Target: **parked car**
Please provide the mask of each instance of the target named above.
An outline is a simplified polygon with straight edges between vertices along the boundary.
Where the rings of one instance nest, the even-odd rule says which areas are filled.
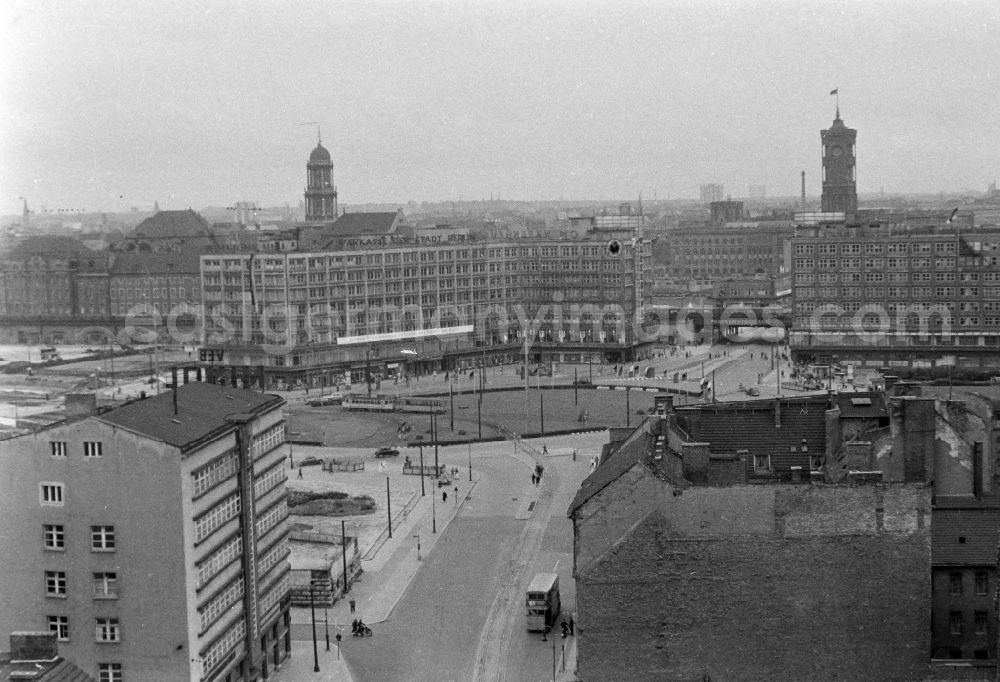
[[[395,457],[401,453],[398,449],[386,447],[379,447],[375,452],[375,458]]]
[[[746,389],[746,394],[749,396],[759,396],[760,392],[758,388],[754,387],[750,387]]]

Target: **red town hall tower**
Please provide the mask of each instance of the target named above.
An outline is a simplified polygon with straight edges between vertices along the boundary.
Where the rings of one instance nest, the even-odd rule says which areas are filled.
[[[821,208],[822,212],[842,212],[850,216],[856,213],[858,204],[857,199],[855,170],[856,160],[855,152],[856,130],[846,127],[840,116],[838,105],[835,119],[830,128],[821,131],[822,149],[822,187]]]
[[[317,147],[311,152],[307,167],[307,186],[304,194],[305,206],[305,221],[332,221],[338,218],[337,191],[333,181],[333,165],[330,154],[321,144],[321,139],[318,135]]]

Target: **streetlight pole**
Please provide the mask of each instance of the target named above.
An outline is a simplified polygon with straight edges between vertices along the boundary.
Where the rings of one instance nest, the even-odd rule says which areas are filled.
[[[370,363],[371,347],[370,343],[366,348],[366,373],[367,395],[370,397],[372,393],[371,388],[371,368]]]
[[[417,562],[421,561],[421,551],[420,538],[419,534],[417,534],[412,537],[416,538],[417,542]]]
[[[346,594],[349,592],[348,577],[346,554],[346,537],[345,520],[342,520],[342,550],[343,572],[343,578],[344,584],[343,593]]]
[[[320,669],[318,659],[318,652],[314,600],[313,585],[311,581],[309,586],[310,594],[310,602],[311,616],[312,634],[314,657],[314,673],[320,672]]]
[[[471,483],[472,479],[471,458],[471,443],[469,443],[468,446],[468,458],[469,480]]]
[[[392,538],[391,504],[390,491],[390,479],[387,475],[386,480],[387,510],[388,532],[388,538]]]
[[[540,419],[541,433],[544,434],[544,411],[543,394],[540,385],[540,380],[539,382],[539,390],[540,412]]]
[[[328,609],[326,604],[324,604],[324,619],[325,633],[326,647],[326,651],[330,651],[330,641],[328,623]]]
[[[436,534],[436,494],[432,494],[432,533]]]
[[[425,496],[424,477],[424,465],[423,458],[422,443],[418,444],[419,450],[420,462],[421,492],[421,496]]]
[[[437,420],[437,416],[436,412],[432,412],[432,436],[434,440],[435,466],[435,477],[439,476],[438,467],[438,441]]]

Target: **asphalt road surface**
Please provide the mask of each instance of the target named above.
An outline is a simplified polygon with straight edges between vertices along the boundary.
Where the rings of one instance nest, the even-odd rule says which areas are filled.
[[[572,526],[565,515],[570,501],[590,466],[567,456],[546,458],[547,496],[531,485],[529,466],[509,456],[476,459],[475,466],[483,477],[461,513],[451,523],[386,622],[378,624],[374,638],[349,640],[342,650],[358,682],[382,682],[394,680],[433,681],[506,680],[513,682],[551,679],[552,662],[551,639],[543,644],[540,634],[526,632],[523,589],[535,571],[559,571],[565,614],[575,604],[571,571]],[[525,520],[514,518],[528,496],[539,496],[532,517]],[[557,656],[561,654],[561,641],[557,638]],[[458,459],[447,464],[462,465]]]

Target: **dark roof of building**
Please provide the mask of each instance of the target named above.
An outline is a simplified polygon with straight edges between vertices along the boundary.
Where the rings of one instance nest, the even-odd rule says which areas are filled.
[[[390,233],[398,215],[398,212],[359,212],[357,213],[348,213],[341,215],[332,226],[329,235],[333,237],[347,237],[356,235],[377,234],[382,235]]]
[[[50,256],[67,256],[83,254],[97,254],[90,250],[80,241],[72,237],[52,235],[38,235],[25,238],[12,248],[7,257],[25,257],[37,255]]]
[[[330,161],[331,157],[329,151],[320,144],[319,142],[316,147],[312,151],[309,158],[309,162],[326,161]]]
[[[185,210],[161,211],[139,223],[128,236],[132,238],[191,238],[196,237],[213,238],[210,222],[191,209]]]
[[[331,230],[329,225],[313,227],[304,227],[300,228],[298,233],[297,248],[302,251],[312,251],[321,249],[329,243],[333,237]]]
[[[679,424],[693,440],[709,443],[711,453],[736,453],[744,449],[749,455],[787,453],[793,448],[800,449],[804,443],[811,452],[823,454],[826,440],[825,414],[828,404],[827,396],[814,396],[805,398],[768,399],[721,403],[713,405],[683,406],[676,408]],[[776,419],[775,410],[780,401],[780,416]]]
[[[0,655],[0,681],[16,680],[20,682],[95,682],[93,678],[72,663],[62,658],[58,658],[51,662],[39,662],[35,661],[12,663],[9,652],[5,652]]]
[[[177,390],[177,414],[174,413],[174,395],[169,391],[161,395],[136,401],[98,416],[99,420],[118,426],[182,449],[186,449],[208,438],[222,433],[232,428],[226,417],[239,414],[258,414],[282,405],[283,401],[279,396],[201,382],[187,383]]]
[[[140,275],[192,273],[200,274],[200,255],[197,250],[187,249],[182,251],[170,252],[135,253],[116,253],[110,269],[113,274],[136,274]]]
[[[977,500],[967,497],[940,497],[936,498],[931,517],[932,564],[948,566],[996,565],[998,547],[1000,543],[1000,502],[996,499]]]
[[[568,515],[572,516],[584,503],[618,478],[636,464],[644,462],[655,445],[655,437],[650,431],[650,426],[655,420],[648,420],[632,431],[631,436],[623,441],[619,441],[616,449],[602,459],[599,465],[588,477],[584,479],[569,508]]]

